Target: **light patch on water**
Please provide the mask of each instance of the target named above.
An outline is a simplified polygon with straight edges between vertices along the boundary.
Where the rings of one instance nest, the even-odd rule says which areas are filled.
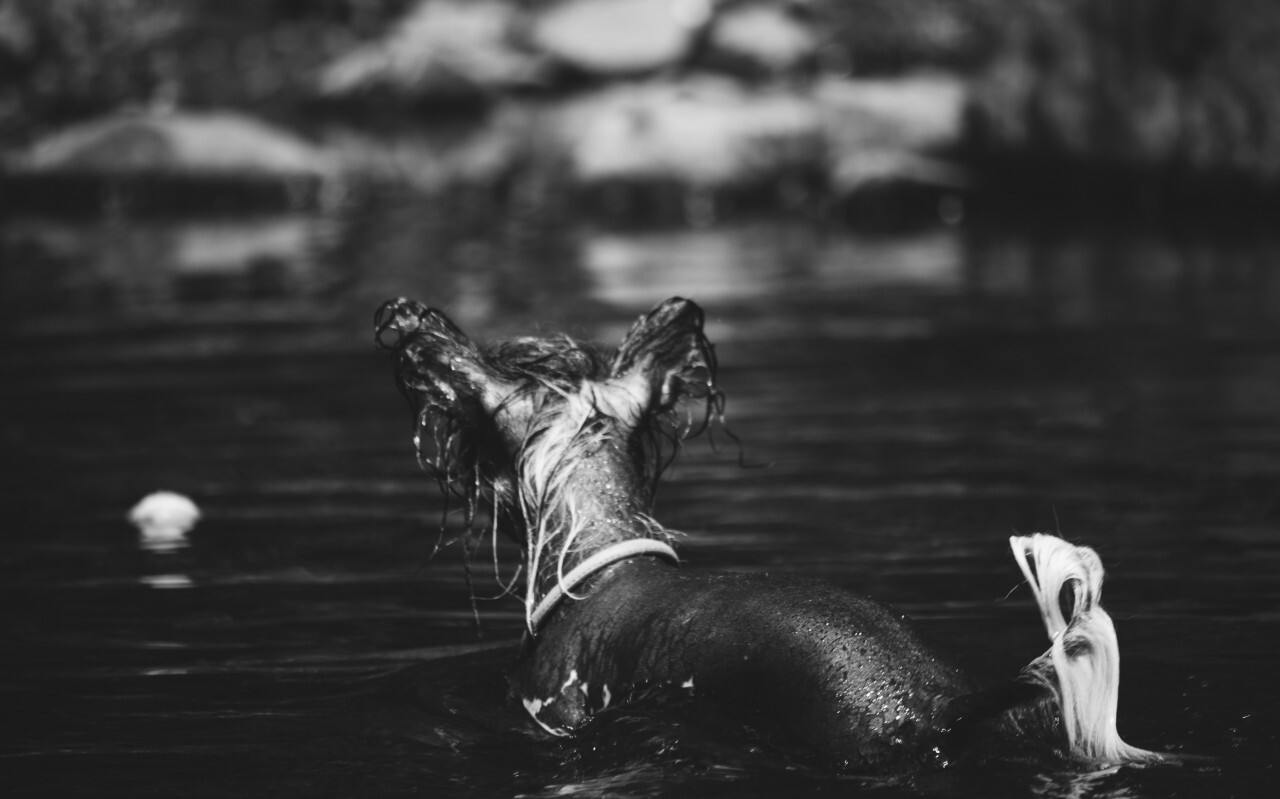
[[[139,578],[139,582],[150,587],[160,589],[172,589],[191,588],[194,584],[192,580],[185,574],[160,574],[158,575],[145,575]]]
[[[599,233],[585,237],[582,246],[582,266],[590,274],[593,293],[600,300],[626,306],[641,306],[654,303],[674,294],[697,298],[699,302],[709,305],[766,294],[789,278],[773,252],[764,246],[765,238],[756,230],[719,228],[712,230],[667,231],[630,235]]]

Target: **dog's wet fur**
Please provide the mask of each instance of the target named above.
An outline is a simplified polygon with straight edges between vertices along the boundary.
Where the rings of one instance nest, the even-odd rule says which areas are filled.
[[[1165,759],[1122,742],[1115,729],[1119,653],[1112,622],[1098,603],[1103,572],[1095,552],[1044,534],[1010,539],[1016,560],[1033,587],[1052,645],[1013,681],[984,690],[923,642],[901,615],[871,600],[810,581],[701,571],[675,563],[674,534],[649,516],[656,483],[680,442],[722,419],[724,400],[702,310],[692,301],[674,297],[638,318],[617,350],[609,354],[563,336],[513,339],[480,349],[440,311],[403,298],[384,303],[375,316],[376,341],[393,354],[396,383],[412,406],[418,459],[449,497],[462,500],[468,537],[506,533],[522,547],[524,558],[508,587],[523,579],[528,630],[510,692],[536,723],[553,735],[571,736],[599,711],[658,688],[682,691],[742,711],[813,749],[839,768],[866,772],[935,767],[1036,750],[1089,766]]]

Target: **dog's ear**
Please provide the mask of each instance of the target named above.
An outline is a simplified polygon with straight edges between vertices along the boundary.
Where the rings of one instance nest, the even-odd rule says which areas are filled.
[[[466,335],[442,312],[413,300],[400,298],[384,303],[375,314],[375,342],[379,348],[391,350],[395,359],[396,384],[420,414],[424,409],[462,417],[482,408],[487,384],[488,370],[479,351]]]
[[[693,301],[676,297],[663,302],[634,323],[618,350],[611,367],[611,377],[618,378],[639,374],[646,379],[650,387],[650,410],[660,411],[670,409],[683,397],[703,397],[715,392],[715,354],[703,331],[704,317],[702,309]]]

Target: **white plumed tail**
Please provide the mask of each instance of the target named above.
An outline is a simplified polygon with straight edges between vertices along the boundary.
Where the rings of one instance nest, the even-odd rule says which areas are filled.
[[[1128,745],[1120,738],[1116,726],[1119,680],[1119,646],[1112,620],[1099,604],[1104,571],[1099,556],[1089,547],[1078,547],[1048,534],[1009,538],[1013,554],[1035,595],[1052,647],[1023,670],[1025,677],[1050,689],[1058,699],[1061,719],[1072,755],[1098,765],[1165,759],[1162,755]],[[1064,610],[1063,603],[1070,597],[1072,603]]]

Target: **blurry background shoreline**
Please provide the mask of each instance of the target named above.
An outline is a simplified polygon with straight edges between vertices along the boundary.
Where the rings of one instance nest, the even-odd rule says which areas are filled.
[[[1267,55],[1280,33],[1280,11],[1266,2],[973,0],[897,3],[890,0],[524,0],[327,0],[323,2],[175,0],[6,0],[0,7],[0,146],[5,154],[3,208],[62,207],[66,184],[110,171],[117,181],[145,133],[120,133],[88,154],[48,153],[49,140],[66,128],[129,114],[177,116],[232,112],[283,129],[314,148],[312,168],[339,171],[347,183],[519,192],[609,199],[604,205],[618,215],[706,219],[708,196],[722,205],[836,206],[842,218],[874,225],[920,222],[945,195],[975,196],[994,206],[1046,213],[1167,220],[1185,215],[1257,220],[1274,209],[1280,162],[1280,67]],[[186,173],[212,167],[198,156],[167,169]],[[249,151],[269,146],[247,135],[239,145]]]

